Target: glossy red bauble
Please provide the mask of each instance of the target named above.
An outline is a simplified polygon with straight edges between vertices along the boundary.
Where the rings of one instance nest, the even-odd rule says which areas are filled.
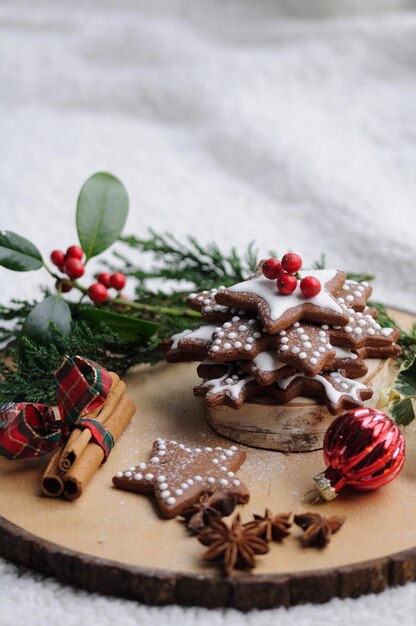
[[[301,280],[300,284],[300,288],[302,293],[305,297],[310,298],[314,297],[320,293],[321,289],[321,285],[320,281],[316,278],[312,276],[306,276]]]
[[[294,273],[300,270],[302,266],[302,260],[300,256],[294,253],[286,253],[282,258],[281,262],[282,268],[286,271],[290,273]]]
[[[106,287],[100,283],[93,283],[88,289],[87,293],[90,298],[95,304],[99,304],[105,302],[108,297],[108,292]]]
[[[297,279],[295,275],[285,272],[281,272],[276,282],[277,288],[279,292],[283,295],[290,295],[296,289],[297,283]]]
[[[405,440],[397,425],[381,411],[373,408],[360,407],[352,410],[337,418],[327,430],[324,441],[324,459],[328,467],[325,471],[315,476],[314,481],[320,493],[325,499],[329,500],[335,497],[341,489],[347,486],[356,490],[374,490],[392,481],[399,473],[403,467],[405,455]]]
[[[263,262],[262,268],[262,272],[265,277],[269,279],[273,280],[277,279],[279,275],[282,270],[281,264],[279,260],[275,258],[270,258]]]

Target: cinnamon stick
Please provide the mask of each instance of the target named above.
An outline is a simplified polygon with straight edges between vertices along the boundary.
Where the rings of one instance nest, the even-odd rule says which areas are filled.
[[[71,446],[70,451],[77,442],[77,451],[88,444],[91,435],[88,429],[83,430],[76,428],[72,432],[63,450],[57,450],[50,460],[42,478],[41,485],[41,490],[43,494],[49,497],[58,497],[63,494],[64,486],[64,481],[61,468],[61,464],[62,454]],[[89,417],[97,417],[104,408],[106,403],[109,398],[112,391],[121,382],[119,376],[115,373],[109,372],[113,382],[105,403],[89,413]],[[60,419],[58,409],[54,408],[56,419]],[[125,389],[125,385],[123,382],[120,391],[123,393]]]
[[[73,501],[82,495],[83,491],[103,461],[104,455],[103,450],[96,443],[89,442],[84,451],[74,463],[69,471],[64,474],[64,496]],[[132,399],[126,395],[123,395],[113,411],[106,421],[106,427],[111,433],[116,441],[131,421],[136,409],[135,405]]]
[[[72,431],[71,435],[61,453],[59,466],[61,471],[64,473],[68,471],[83,452],[91,439],[91,431],[88,429],[79,429],[77,428]],[[120,399],[125,392],[126,386],[124,382],[120,380],[116,374],[111,373],[113,380],[113,385],[103,405],[94,411],[88,414],[88,417],[96,417],[104,424],[112,413]]]
[[[41,485],[41,490],[44,495],[51,497],[58,497],[63,493],[64,487],[64,480],[59,468],[60,454],[60,450],[57,450],[51,458],[42,478]]]

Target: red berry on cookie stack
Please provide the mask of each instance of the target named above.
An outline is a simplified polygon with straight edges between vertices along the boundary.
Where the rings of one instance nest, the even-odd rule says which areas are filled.
[[[291,273],[295,273],[301,269],[302,265],[302,260],[300,256],[294,253],[287,253],[282,257],[281,264],[283,269],[287,272]]]
[[[281,272],[277,280],[277,287],[279,292],[284,295],[288,295],[294,292],[297,286],[297,280],[296,276],[287,272]]]
[[[308,298],[312,298],[319,294],[321,290],[321,284],[319,280],[315,277],[311,276],[307,276],[301,279],[300,288],[304,296]]]
[[[279,275],[282,270],[282,265],[278,259],[272,257],[263,262],[262,268],[262,272],[265,277],[272,280],[277,279]]]

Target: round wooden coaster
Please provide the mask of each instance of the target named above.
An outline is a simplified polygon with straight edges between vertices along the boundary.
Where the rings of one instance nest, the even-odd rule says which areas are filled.
[[[137,368],[126,377],[129,392],[137,402],[137,414],[106,462],[96,474],[81,499],[75,502],[48,499],[40,495],[40,481],[47,459],[13,462],[0,458],[0,555],[91,591],[122,596],[153,604],[177,603],[187,605],[234,607],[241,610],[287,606],[304,602],[324,602],[334,596],[345,597],[380,591],[388,586],[416,579],[416,525],[412,523],[416,516],[416,429],[412,425],[406,429],[407,455],[404,469],[395,482],[376,492],[365,494],[342,492],[334,501],[310,508],[325,515],[346,515],[346,522],[326,549],[302,549],[297,528],[282,544],[271,544],[269,554],[257,558],[258,567],[251,573],[237,572],[227,579],[201,558],[205,548],[194,538],[190,538],[181,521],[160,519],[151,497],[118,490],[112,487],[111,478],[116,472],[148,458],[153,440],[160,437],[182,441],[189,446],[227,446],[227,441],[211,430],[206,420],[204,402],[192,396],[191,387],[197,380],[195,364],[161,365]],[[322,451],[288,454],[247,447],[247,458],[238,475],[251,489],[251,501],[239,509],[245,522],[268,507],[277,513],[283,511],[304,512],[302,497],[312,486],[311,478],[323,469]],[[401,322],[412,322],[412,316],[397,315]]]

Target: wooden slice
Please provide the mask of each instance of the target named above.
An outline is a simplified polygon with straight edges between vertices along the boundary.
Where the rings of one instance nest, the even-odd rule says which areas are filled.
[[[127,597],[146,603],[233,607],[243,610],[291,605],[306,602],[324,602],[335,596],[342,598],[383,590],[386,586],[400,584],[416,578],[416,493],[416,426],[406,427],[407,455],[404,469],[395,482],[373,493],[349,493],[344,491],[333,501],[310,509],[326,515],[345,515],[348,520],[326,549],[302,549],[297,528],[282,544],[272,544],[269,554],[257,558],[258,567],[252,573],[238,572],[227,579],[201,558],[205,548],[189,536],[179,520],[164,520],[159,517],[151,497],[112,488],[111,478],[117,471],[148,458],[152,442],[158,437],[182,441],[191,447],[227,445],[227,441],[210,428],[206,421],[204,402],[192,395],[191,389],[197,380],[194,364],[160,365],[153,367],[139,367],[126,377],[128,392],[136,399],[138,411],[127,431],[122,436],[107,461],[95,475],[83,496],[75,502],[41,497],[40,480],[48,459],[12,462],[0,458],[0,553],[7,558],[88,590]],[[244,522],[269,506],[275,513],[283,511],[303,512],[302,497],[312,486],[312,477],[324,468],[321,450],[295,455],[247,447],[247,459],[238,474],[251,490],[250,503],[239,508]],[[410,321],[415,318],[398,314],[400,322]]]
[[[324,436],[326,431],[334,417],[325,407],[313,400],[300,397],[284,405],[273,403],[266,399],[255,399],[245,402],[241,408],[237,410],[224,405],[213,407],[207,406],[207,419],[211,426],[220,434],[234,441],[250,446],[285,452],[302,452],[322,449]],[[370,383],[374,392],[373,398],[365,403],[366,406],[375,406],[379,395],[379,391],[388,385],[394,377],[395,367],[393,360],[386,360],[368,359],[367,364],[369,368],[367,375],[357,380],[365,384]]]

